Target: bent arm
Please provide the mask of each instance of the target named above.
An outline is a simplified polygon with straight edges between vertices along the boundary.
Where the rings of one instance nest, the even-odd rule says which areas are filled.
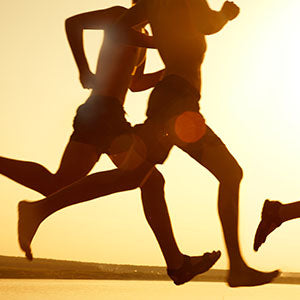
[[[107,9],[89,12],[73,16],[65,20],[65,27],[68,40],[70,46],[80,74],[82,74],[90,71],[87,60],[84,50],[83,43],[83,29],[106,29],[108,25],[110,25],[126,11],[126,8],[115,6]]]
[[[146,90],[155,86],[163,77],[165,70],[165,69],[160,70],[156,72],[144,74],[145,63],[145,60],[136,70],[133,76],[129,87],[132,92],[137,92]]]
[[[206,0],[189,0],[188,2],[190,7],[190,11],[193,17],[196,26],[201,33],[207,35],[213,34],[219,32],[227,23],[230,19],[224,10],[224,5],[220,11],[211,10]],[[234,6],[235,6],[237,10],[237,15],[239,10],[237,6],[232,3],[228,4]]]

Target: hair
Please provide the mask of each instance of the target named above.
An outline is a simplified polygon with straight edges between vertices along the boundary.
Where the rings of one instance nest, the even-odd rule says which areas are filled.
[[[135,5],[136,4],[138,0],[132,0],[132,4]]]

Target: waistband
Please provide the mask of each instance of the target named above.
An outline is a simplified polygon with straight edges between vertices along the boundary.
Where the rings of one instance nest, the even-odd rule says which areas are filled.
[[[102,95],[92,95],[94,94],[90,95],[86,101],[82,106],[88,108],[92,110],[96,110],[99,114],[99,111],[110,113],[114,112],[115,113],[120,112],[118,113],[125,114],[125,111],[122,104],[121,104],[119,99],[115,97],[106,96]]]
[[[110,96],[107,96],[99,94],[91,94],[88,98],[87,100],[92,101],[97,101],[95,102],[101,101],[115,103],[119,105],[121,105],[120,100],[118,98]]]

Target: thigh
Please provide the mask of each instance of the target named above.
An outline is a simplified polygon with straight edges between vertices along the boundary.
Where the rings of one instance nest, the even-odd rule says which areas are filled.
[[[124,171],[122,175],[126,174],[123,181],[132,181],[137,182],[139,187],[143,187],[148,180],[148,179],[152,174],[154,169],[154,165],[146,159],[145,146],[143,142],[136,136],[132,136],[131,139],[132,142],[130,147],[126,151],[122,152],[116,152],[112,154],[109,154],[109,156],[112,161],[120,170]]]
[[[126,171],[137,169],[142,165],[146,166],[148,164],[150,169],[153,165],[152,163],[148,162],[147,157],[147,147],[143,140],[138,136],[133,133],[129,133],[116,137],[113,142],[109,149],[108,154],[113,163],[120,169]]]
[[[62,157],[58,171],[56,172],[56,176],[67,181],[72,182],[81,178],[87,175],[94,166],[99,159],[100,155],[96,147],[91,145],[79,142],[73,141],[69,141],[66,147]]]
[[[242,177],[242,170],[236,160],[219,137],[207,126],[206,132],[200,140],[195,143],[189,144],[178,144],[176,145],[188,154],[208,170],[220,181],[228,180],[234,176]]]
[[[133,152],[128,151],[122,155],[110,155],[110,158],[115,165],[120,169],[126,172],[128,175],[126,179],[135,178],[139,178],[139,187],[141,188],[142,192],[146,192],[147,195],[149,191],[151,196],[152,197],[160,191],[163,193],[164,187],[164,179],[161,173],[157,170],[153,164],[145,160],[140,163],[136,165],[137,160]]]
[[[153,120],[147,119],[144,124],[138,125],[134,127],[133,131],[136,137],[140,140],[142,144],[145,149],[145,156],[146,160],[154,165],[159,164],[163,164],[165,160],[166,160],[168,156],[170,151],[174,144],[168,133],[168,130],[166,126],[166,122],[162,120]]]

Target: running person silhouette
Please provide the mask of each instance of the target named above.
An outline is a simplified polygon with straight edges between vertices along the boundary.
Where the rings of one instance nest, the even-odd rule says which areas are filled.
[[[162,77],[164,70],[148,74],[143,74],[145,63],[145,49],[135,47],[122,44],[113,40],[110,28],[115,21],[127,10],[119,6],[107,9],[80,14],[66,20],[66,32],[79,72],[80,81],[83,87],[92,89],[91,95],[85,103],[79,107],[73,123],[74,130],[63,156],[59,170],[54,174],[50,173],[47,169],[37,163],[20,161],[0,157],[0,173],[16,181],[45,195],[49,195],[88,174],[102,153],[106,153],[119,168],[125,169],[129,166],[126,157],[133,147],[138,147],[141,143],[133,134],[129,123],[125,120],[123,106],[128,87],[133,91],[145,90],[154,86]],[[184,258],[189,260],[189,269],[181,279],[181,283],[189,280],[194,276],[207,270],[220,258],[220,252],[207,253],[202,256],[189,258],[180,252],[176,243],[173,233],[164,196],[164,179],[156,168],[141,187],[142,199],[146,218],[158,241],[168,268],[175,269],[180,267]],[[104,40],[100,52],[95,76],[90,70],[84,51],[82,34],[84,29],[101,29],[105,31]],[[130,169],[139,164],[140,158],[130,162]],[[135,28],[140,31],[145,24],[141,24]],[[32,255],[27,251],[27,255],[30,260]],[[156,214],[159,209],[160,213]],[[136,1],[132,1],[134,5]]]
[[[211,10],[205,0],[141,0],[123,15],[115,26],[115,39],[124,42],[138,46],[152,47],[156,46],[166,67],[163,80],[157,84],[150,96],[148,105],[147,116],[145,123],[135,128],[136,133],[144,143],[145,147],[136,147],[130,154],[128,161],[135,161],[139,156],[145,159],[136,169],[120,170],[114,170],[93,174],[58,192],[42,200],[31,203],[23,201],[19,205],[19,239],[21,247],[25,252],[30,252],[30,243],[40,223],[52,213],[64,207],[116,192],[135,188],[141,186],[151,173],[155,164],[164,162],[171,148],[175,145],[179,147],[212,173],[220,183],[219,187],[218,208],[229,258],[230,268],[227,280],[231,287],[260,285],[270,282],[278,275],[278,271],[266,273],[255,270],[249,267],[244,260],[240,251],[238,235],[238,209],[239,187],[242,176],[242,170],[234,158],[223,143],[205,123],[203,118],[199,111],[201,76],[200,70],[206,49],[205,35],[216,33],[221,30],[228,21],[234,19],[239,13],[238,7],[232,2],[226,1],[219,12]],[[168,268],[168,275],[177,283],[186,271],[187,260],[185,258],[181,267],[176,269]],[[132,27],[149,20],[153,34],[153,38],[143,35]],[[160,214],[159,209],[152,214]]]

